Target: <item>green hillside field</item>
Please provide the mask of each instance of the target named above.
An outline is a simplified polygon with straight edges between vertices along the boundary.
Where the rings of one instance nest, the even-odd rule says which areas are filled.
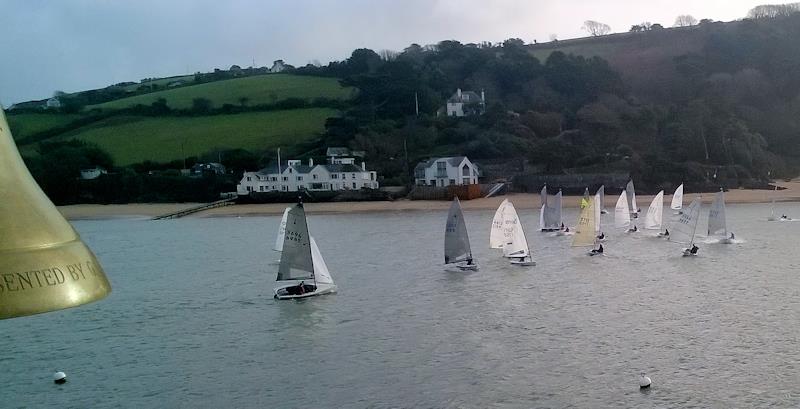
[[[197,156],[218,149],[242,148],[256,152],[282,146],[292,146],[314,137],[323,131],[326,118],[338,115],[336,110],[322,108],[312,108],[283,111],[256,112],[228,115],[219,115],[200,117],[152,117],[116,116],[55,138],[58,139],[78,139],[98,145],[112,156],[117,167],[148,160],[159,162],[167,162],[183,158],[182,145],[186,156]]]
[[[209,99],[214,107],[220,107],[224,104],[230,104],[237,105],[241,104],[241,98],[248,98],[247,105],[272,103],[289,98],[299,98],[309,100],[320,97],[335,99],[348,99],[352,95],[353,89],[340,86],[338,79],[322,77],[301,76],[286,74],[267,74],[226,80],[181,87],[125,98],[91,106],[86,109],[117,109],[129,107],[138,104],[149,105],[159,98],[164,98],[172,109],[185,109],[191,107],[193,98],[204,98]]]
[[[15,140],[21,139],[42,131],[67,125],[79,117],[77,114],[36,113],[19,114],[8,115],[7,118],[11,131]]]

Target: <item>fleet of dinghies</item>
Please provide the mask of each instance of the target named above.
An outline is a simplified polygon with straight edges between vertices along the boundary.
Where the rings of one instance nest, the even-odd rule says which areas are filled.
[[[303,204],[299,203],[284,210],[273,249],[281,253],[277,276],[280,286],[273,290],[276,299],[298,299],[336,292],[337,288],[314,238],[310,234]],[[697,227],[701,210],[701,196],[696,197],[687,208],[683,208],[683,183],[675,191],[670,206],[677,217],[668,227],[672,229],[671,234],[663,221],[664,190],[655,195],[644,217],[643,229],[665,231],[658,234],[672,242],[688,246],[681,251],[684,257],[697,256],[699,248],[696,244]],[[502,250],[502,256],[515,266],[536,266],[520,218],[514,206],[508,199],[504,199],[494,213],[489,236],[489,248]],[[580,201],[580,210],[570,247],[591,247],[587,254],[591,256],[601,255],[605,252],[602,243],[606,237],[602,229],[602,215],[607,213],[604,209],[604,186],[600,186],[594,196],[590,196],[587,187]],[[452,201],[446,220],[444,240],[444,262],[446,267],[454,267],[460,271],[478,271],[478,266],[473,257],[466,223],[458,197]],[[614,210],[614,228],[628,232],[638,232],[636,199],[632,180],[618,196]],[[707,239],[715,239],[720,243],[734,243],[735,235],[728,230],[724,191],[720,190],[715,196],[708,213]],[[561,219],[561,191],[549,197],[546,185],[541,190],[540,230],[546,232],[567,230]],[[774,198],[771,220],[774,220]]]

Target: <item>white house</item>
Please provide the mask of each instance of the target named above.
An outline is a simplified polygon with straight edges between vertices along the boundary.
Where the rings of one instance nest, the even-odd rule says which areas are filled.
[[[269,70],[270,73],[279,73],[286,70],[287,69],[286,65],[282,59],[281,59],[274,61],[272,66]]]
[[[80,173],[81,179],[86,180],[90,180],[95,179],[104,174],[108,174],[106,170],[100,167],[94,167],[96,168],[82,169],[81,168]]]
[[[459,156],[457,157],[448,157],[434,158],[417,164],[414,170],[415,176],[415,185],[441,186],[477,184],[480,175],[480,171],[477,165],[473,163],[465,156]]]
[[[53,108],[55,109],[60,108],[62,104],[58,97],[53,97],[48,99],[45,103],[45,104],[44,108],[49,109]]]
[[[339,158],[340,163],[314,164],[313,159],[309,159],[308,164],[304,165],[300,160],[289,160],[283,167],[274,166],[255,172],[245,172],[241,181],[237,186],[237,194],[246,195],[252,192],[273,192],[277,191],[292,192],[301,190],[318,191],[358,190],[364,188],[378,189],[379,185],[377,178],[377,172],[367,170],[364,162],[359,166],[355,165],[354,158]]]
[[[483,90],[480,96],[476,93],[472,91],[467,91],[463,92],[460,88],[447,100],[446,109],[447,116],[463,117],[473,115],[480,115],[485,113],[485,95]]]

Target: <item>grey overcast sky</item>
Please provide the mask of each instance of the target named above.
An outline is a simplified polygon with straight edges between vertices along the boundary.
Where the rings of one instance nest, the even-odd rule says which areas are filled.
[[[137,81],[145,77],[177,75],[228,67],[232,64],[265,66],[278,58],[295,65],[303,65],[313,60],[323,62],[347,58],[354,48],[401,50],[413,42],[423,45],[453,38],[464,43],[520,38],[527,42],[547,41],[552,33],[563,39],[586,36],[581,29],[583,21],[590,19],[610,24],[613,32],[626,32],[633,24],[648,21],[671,27],[677,15],[690,14],[697,18],[729,21],[744,17],[750,8],[769,1],[726,0],[327,0],[0,0],[0,9],[6,17],[0,27],[0,101],[6,106],[16,102],[49,97],[57,90],[71,92],[102,87],[122,81]]]

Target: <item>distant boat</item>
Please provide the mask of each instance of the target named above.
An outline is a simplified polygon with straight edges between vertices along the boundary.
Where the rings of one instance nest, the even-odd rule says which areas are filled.
[[[309,235],[303,203],[299,203],[288,210],[287,218],[280,262],[277,277],[277,281],[285,283],[281,286],[274,289],[274,297],[280,299],[297,299],[336,292],[337,288],[323,259],[314,239]],[[307,283],[310,279],[311,284]]]
[[[582,209],[589,205],[588,204],[590,199],[590,196],[588,187],[586,187],[580,202],[580,208]]]
[[[629,210],[631,214],[631,218],[638,218],[638,214],[640,210],[637,204],[634,186],[632,179],[628,181],[625,191],[627,195],[627,202]]]
[[[506,240],[504,232],[504,211],[507,204],[510,203],[505,198],[496,211],[492,223],[490,233],[489,248],[498,249],[502,248]]]
[[[546,232],[558,231],[561,229],[562,221],[562,193],[560,190],[551,200],[548,196],[546,184],[542,189],[540,194],[542,206],[540,210],[540,227],[541,231]]]
[[[467,229],[458,197],[455,197],[452,203],[447,217],[445,233],[444,248],[444,256],[445,264],[454,264],[460,270],[466,270],[477,271],[478,267],[473,261],[473,259]]]
[[[777,220],[775,214],[775,200],[777,192],[777,185],[775,185],[774,190],[774,192],[771,199],[771,213],[767,220],[769,221],[773,221]]]
[[[281,252],[283,248],[284,237],[288,214],[290,210],[290,207],[287,207],[284,212],[280,223],[275,243],[273,250]]]
[[[663,200],[664,192],[662,189],[654,198],[649,207],[644,221],[644,228],[651,230],[660,230],[662,227],[663,205]]]
[[[681,214],[677,223],[673,224],[673,230],[668,239],[668,241],[691,245],[691,247],[684,249],[683,256],[692,256],[696,255],[698,249],[694,243],[695,234],[701,208],[701,199],[699,196],[694,199],[686,210]]]
[[[680,184],[676,189],[673,195],[671,202],[670,208],[676,211],[675,215],[676,214],[680,214],[682,207],[683,197],[684,185]]]
[[[601,220],[601,212],[602,212],[600,208],[602,203],[599,192],[594,195],[594,207],[595,227],[595,231],[598,241],[602,241],[605,240],[605,235],[602,231]]]
[[[733,243],[734,238],[731,233],[730,237],[727,228],[726,211],[723,189],[717,192],[709,210],[707,234],[708,237],[717,236],[721,236],[720,243],[729,244]]]
[[[601,185],[597,192],[596,191],[596,196],[599,196],[599,200],[597,203],[601,214],[606,214],[608,213],[606,209],[605,208],[605,198],[604,185]]]
[[[625,229],[630,232],[637,231],[636,225],[631,223],[631,214],[630,210],[628,206],[627,195],[628,197],[626,190],[623,190],[620,195],[615,206],[615,228],[620,229]]]
[[[595,246],[597,239],[597,235],[596,231],[597,227],[596,221],[597,215],[595,210],[597,207],[594,201],[590,199],[585,207],[580,212],[577,223],[575,227],[575,234],[571,246],[574,247],[580,247]],[[602,250],[594,250],[588,254],[592,255],[601,254]]]
[[[532,259],[526,237],[524,233],[523,228],[513,204],[510,201],[505,208],[504,213],[504,219],[505,225],[511,227],[511,232],[510,239],[504,244],[503,249],[504,257],[509,258],[512,265],[531,266],[536,264]]]

